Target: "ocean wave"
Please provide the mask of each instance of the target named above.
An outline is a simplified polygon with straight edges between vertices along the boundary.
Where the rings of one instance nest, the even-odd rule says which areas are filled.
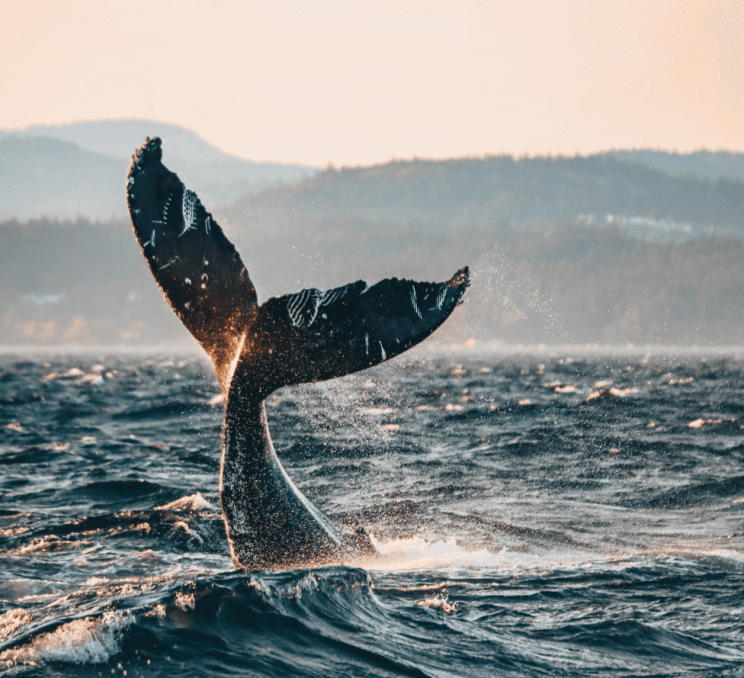
[[[283,389],[266,404],[277,451],[291,479],[332,521],[371,529],[381,556],[340,566],[279,572],[234,571],[218,501],[222,411],[210,402],[219,387],[203,361],[102,355],[0,363],[0,404],[0,493],[0,651],[7,672],[20,675],[167,675],[420,676],[563,675],[578,676],[728,674],[741,669],[741,581],[744,563],[741,415],[741,359],[609,356],[575,358],[523,355],[473,356],[445,357],[395,364],[324,386]],[[102,374],[102,384],[79,379]]]
[[[0,665],[7,669],[20,664],[45,664],[49,662],[58,662],[70,664],[100,664],[106,662],[119,652],[122,632],[134,621],[129,613],[109,611],[99,616],[84,617],[62,624],[53,630],[36,635],[31,642],[0,652]]]

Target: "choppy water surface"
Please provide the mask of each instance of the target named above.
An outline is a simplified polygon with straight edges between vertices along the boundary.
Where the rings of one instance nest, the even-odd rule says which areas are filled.
[[[300,489],[337,522],[357,519],[372,530],[384,555],[376,561],[299,571],[247,572],[232,570],[217,498],[222,409],[212,368],[196,355],[0,356],[0,670],[12,675],[345,676],[489,676],[744,675],[744,354],[698,356],[461,354],[420,354],[328,384],[280,390],[267,403],[277,452]]]

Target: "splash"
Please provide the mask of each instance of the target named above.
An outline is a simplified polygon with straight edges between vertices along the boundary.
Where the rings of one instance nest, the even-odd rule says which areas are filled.
[[[450,603],[446,594],[440,594],[425,599],[417,603],[420,606],[433,609],[437,609],[446,614],[452,614],[455,610],[457,603]]]
[[[20,608],[15,608],[0,615],[0,639],[5,640],[14,632],[19,628],[27,624],[32,621],[32,616],[26,611]]]
[[[468,550],[459,545],[454,538],[433,542],[420,537],[400,538],[384,543],[379,542],[372,536],[372,540],[380,554],[375,560],[366,562],[365,567],[370,570],[386,571],[432,569],[474,569],[491,568],[502,569],[509,561],[506,548],[495,554],[486,549]]]
[[[187,511],[219,510],[213,504],[206,500],[199,491],[194,494],[185,496],[163,505],[156,507],[160,510]]]
[[[119,652],[121,635],[124,629],[132,623],[132,618],[128,613],[116,612],[106,612],[100,617],[86,617],[63,624],[53,631],[40,634],[30,643],[21,647],[6,650],[0,654],[0,666],[11,666],[21,663],[37,664],[52,661],[76,664],[103,663]]]
[[[628,551],[596,552],[575,550],[567,551],[553,551],[541,554],[510,550],[506,546],[496,553],[486,549],[470,550],[459,545],[454,538],[434,542],[420,537],[399,538],[386,542],[379,542],[371,535],[372,540],[380,554],[377,558],[354,564],[372,572],[399,572],[429,570],[449,570],[506,574],[530,573],[535,574],[545,574],[558,570],[620,570],[650,561],[682,561],[690,563],[712,560],[727,563],[729,567],[740,568],[744,563],[744,554],[724,548],[704,548],[686,549],[670,544],[667,548],[653,551]],[[440,604],[433,600],[430,606],[442,608]]]

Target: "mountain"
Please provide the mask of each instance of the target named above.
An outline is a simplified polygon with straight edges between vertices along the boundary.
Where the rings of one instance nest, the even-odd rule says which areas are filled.
[[[684,154],[651,149],[635,149],[631,150],[618,150],[611,152],[620,161],[635,163],[641,162],[652,168],[657,169],[671,176],[694,175],[701,178],[716,179],[725,178],[737,181],[744,181],[744,153],[739,153],[727,151],[718,151],[700,150]]]
[[[176,125],[144,120],[107,120],[56,126],[36,126],[14,131],[0,130],[0,218],[33,218],[45,215],[72,218],[83,215],[89,218],[106,218],[126,215],[123,186],[131,156],[147,136],[161,136],[170,166],[212,206],[230,203],[243,193],[286,182],[295,182],[314,174],[317,169],[304,165],[249,161],[226,153],[208,143],[192,132]]]
[[[473,285],[455,320],[437,333],[437,341],[502,341],[532,343],[741,344],[744,328],[744,183],[731,176],[704,176],[680,168],[698,160],[671,157],[672,170],[655,169],[642,157],[607,154],[568,158],[516,158],[505,156],[434,161],[398,161],[376,166],[324,170],[299,182],[248,192],[230,204],[218,204],[185,169],[191,161],[214,167],[210,147],[180,145],[176,136],[164,143],[165,161],[196,191],[235,244],[255,284],[260,300],[310,287],[328,289],[362,278],[371,283],[392,276],[441,281],[467,263],[473,272]],[[155,285],[126,217],[105,222],[42,220],[0,222],[0,343],[17,345],[153,343],[191,341]],[[123,203],[125,168],[106,144],[115,134],[104,133],[83,147],[74,139],[8,135],[0,138],[0,206],[52,204],[70,209],[76,204],[102,210],[111,201]],[[712,168],[736,165],[734,155],[729,160],[702,158]]]
[[[394,161],[383,165],[324,170],[303,182],[289,186],[279,186],[256,193],[247,194],[223,211],[234,222],[248,226],[249,219],[256,220],[268,207],[312,219],[362,219],[375,224],[422,222],[458,229],[474,228],[489,231],[506,222],[522,230],[543,230],[556,221],[572,220],[589,225],[620,225],[659,233],[698,234],[715,231],[744,235],[744,182],[724,177],[713,180],[692,175],[675,176],[641,163],[624,162],[611,153],[590,156],[515,158],[511,156],[441,160]]]
[[[697,345],[741,345],[744,334],[744,240],[713,237],[663,242],[648,242],[612,228],[599,229],[569,224],[556,225],[548,232],[529,235],[514,229],[460,231],[424,224],[374,226],[364,220],[279,221],[273,229],[252,229],[231,234],[260,299],[311,287],[326,289],[362,278],[371,283],[394,276],[425,280],[446,280],[460,265],[470,265],[473,281],[463,306],[435,335],[435,341],[520,342],[527,344],[614,343]],[[0,345],[33,346],[70,344],[105,345],[197,345],[168,306],[154,281],[127,220],[94,223],[34,220],[26,223],[0,222]]]
[[[73,143],[46,137],[19,137],[11,135],[0,139],[0,218],[18,217],[23,219],[46,215],[72,218],[83,215],[101,219],[124,215],[126,211],[125,196],[126,168],[122,172],[123,161],[85,150]]]
[[[192,162],[223,162],[227,160],[235,160],[241,163],[248,162],[223,152],[202,139],[194,133],[177,125],[153,121],[152,120],[106,120],[47,126],[30,126],[20,130],[5,133],[22,138],[31,137],[49,137],[73,143],[83,150],[125,160],[130,159],[134,149],[141,145],[146,136],[160,136],[168,145],[168,152],[171,157]]]
[[[374,223],[421,220],[459,228],[475,225],[487,229],[504,220],[523,228],[542,228],[552,220],[578,219],[589,225],[624,224],[660,234],[701,232],[707,228],[740,232],[744,224],[744,153],[702,151],[680,154],[654,150],[622,150],[588,156],[515,158],[507,155],[433,161],[416,159],[371,166],[321,170],[306,166],[245,160],[218,150],[194,133],[176,125],[144,120],[106,120],[54,126],[36,126],[14,131],[0,130],[0,219],[52,217],[101,219],[126,216],[123,183],[132,153],[148,135],[163,138],[165,161],[210,208],[241,220],[261,203],[272,202],[297,213],[319,218],[339,216],[361,218]]]

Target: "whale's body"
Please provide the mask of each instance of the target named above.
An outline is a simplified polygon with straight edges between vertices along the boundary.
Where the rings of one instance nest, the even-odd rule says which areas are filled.
[[[152,272],[170,306],[210,356],[226,398],[220,490],[225,525],[235,566],[250,568],[282,568],[343,561],[373,554],[375,550],[362,528],[346,533],[333,526],[294,485],[276,455],[268,429],[264,401],[271,392],[285,385],[319,381],[356,372],[396,356],[426,338],[452,313],[469,284],[468,268],[461,269],[446,283],[422,283],[394,278],[370,286],[361,281],[327,291],[312,289],[258,303],[256,292],[238,253],[193,192],[162,164],[161,139],[148,139],[134,155],[129,171],[127,197],[134,230]]]

